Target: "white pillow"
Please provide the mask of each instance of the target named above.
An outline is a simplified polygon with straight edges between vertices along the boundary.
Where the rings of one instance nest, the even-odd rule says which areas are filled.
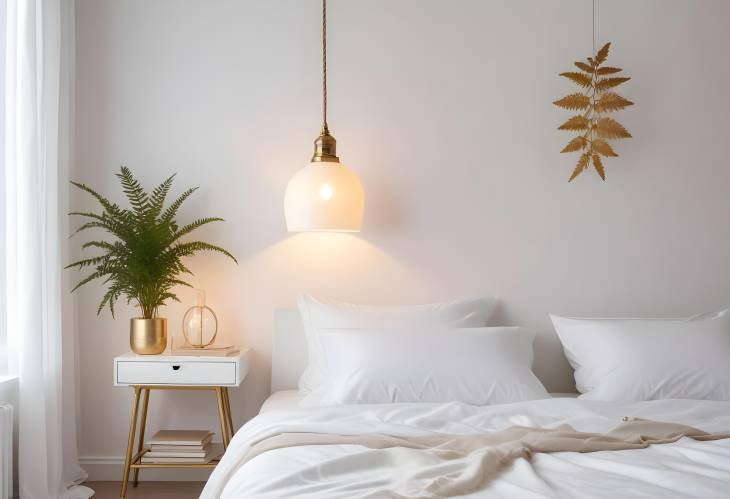
[[[527,329],[515,327],[494,327],[490,328],[469,328],[454,330],[392,330],[324,329],[319,331],[319,340],[324,352],[323,367],[327,381],[303,399],[303,406],[322,405],[417,402],[442,403],[456,401],[477,405],[507,403],[551,397],[531,370],[535,333]]]
[[[724,400],[730,400],[730,316],[727,309],[717,313],[682,319],[588,319],[551,316],[554,325],[568,359],[575,370],[576,388],[582,393],[581,398],[614,401],[635,401],[674,398]]]
[[[373,306],[359,305],[331,300],[322,300],[304,293],[298,299],[298,306],[304,325],[308,348],[308,365],[299,380],[299,389],[304,392],[314,390],[324,381],[321,370],[321,350],[317,338],[317,330],[323,328],[372,328],[376,329],[426,326],[431,327],[485,327],[495,308],[495,299],[490,297],[421,305],[403,306]]]

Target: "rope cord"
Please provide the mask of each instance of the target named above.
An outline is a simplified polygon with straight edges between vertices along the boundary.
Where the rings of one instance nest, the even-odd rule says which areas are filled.
[[[595,4],[595,0],[592,0],[592,31],[593,57],[595,58],[596,53],[595,48],[595,35],[596,21]]]
[[[323,128],[326,132],[327,128],[327,28],[326,17],[327,13],[326,0],[322,0],[322,75],[323,106]]]

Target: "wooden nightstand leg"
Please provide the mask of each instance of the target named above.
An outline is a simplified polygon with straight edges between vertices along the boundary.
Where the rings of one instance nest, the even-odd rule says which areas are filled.
[[[147,416],[148,406],[150,394],[150,388],[143,388],[144,395],[142,405],[141,422],[140,420],[139,440],[137,450],[139,454],[143,449]],[[140,469],[135,467],[133,475],[133,487],[137,487],[138,483],[138,480]]]
[[[120,499],[124,499],[126,494],[128,480],[135,437],[140,394],[141,388],[138,386],[134,386],[134,395],[130,428],[124,468],[123,478],[120,495]]]
[[[216,396],[217,400],[221,429],[221,434],[224,446],[224,449],[227,449],[228,443],[228,435],[227,428],[226,413],[224,401],[223,390],[221,387],[215,387]]]
[[[226,386],[223,391],[225,397],[225,401],[227,413],[228,422],[229,426],[229,441],[235,433],[234,427],[233,425],[231,408],[229,391]]]

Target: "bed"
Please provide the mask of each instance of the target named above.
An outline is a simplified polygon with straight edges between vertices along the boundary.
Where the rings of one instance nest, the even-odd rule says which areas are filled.
[[[301,397],[296,389],[297,379],[306,364],[306,345],[297,311],[277,310],[272,365],[272,393],[257,416],[239,430],[206,485],[201,498],[390,498],[445,497],[425,491],[444,476],[467,473],[476,465],[473,459],[442,459],[416,449],[400,447],[374,448],[359,444],[357,439],[374,434],[413,438],[445,434],[471,436],[493,433],[515,425],[550,429],[565,423],[582,432],[607,432],[625,417],[686,424],[712,433],[730,431],[730,402],[673,399],[626,403],[586,400],[564,395],[546,399],[479,407],[455,402],[439,404],[411,403],[300,407]],[[516,458],[476,489],[459,497],[488,498],[647,498],[730,498],[730,439],[707,441],[682,438],[674,442],[637,449],[579,453],[575,452],[535,453],[530,459]],[[299,445],[274,448],[250,458],[251,446],[281,434],[354,435],[353,441],[323,445]]]

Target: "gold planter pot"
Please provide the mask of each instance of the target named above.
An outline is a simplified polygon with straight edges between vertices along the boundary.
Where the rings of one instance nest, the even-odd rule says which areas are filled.
[[[138,354],[159,354],[163,352],[167,345],[167,318],[154,318],[150,319],[134,318],[130,322],[130,344],[132,351]]]

